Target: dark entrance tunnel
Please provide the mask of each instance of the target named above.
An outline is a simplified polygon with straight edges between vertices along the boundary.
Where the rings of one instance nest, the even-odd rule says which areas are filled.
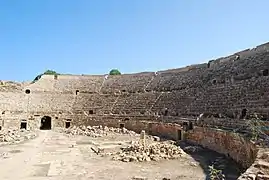
[[[27,122],[22,121],[21,124],[20,129],[27,129]]]
[[[41,118],[41,123],[40,130],[51,130],[51,117],[47,116],[45,116]]]

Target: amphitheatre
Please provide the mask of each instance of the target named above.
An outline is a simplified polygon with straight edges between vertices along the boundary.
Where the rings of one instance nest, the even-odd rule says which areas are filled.
[[[0,179],[6,180],[11,179],[37,179],[115,179],[119,180],[130,179],[142,180],[161,179],[175,179],[192,180],[215,178],[210,176],[209,166],[215,165],[216,170],[221,170],[226,179],[249,179],[256,180],[269,179],[269,152],[267,148],[267,140],[266,131],[259,132],[255,141],[250,138],[254,128],[249,124],[255,114],[265,126],[269,118],[269,43],[265,43],[254,48],[241,51],[226,57],[208,61],[207,63],[192,65],[186,67],[155,72],[144,72],[132,74],[114,75],[43,75],[36,81],[29,83],[20,83],[8,81],[1,81],[0,90],[0,126],[1,130],[0,165]]]

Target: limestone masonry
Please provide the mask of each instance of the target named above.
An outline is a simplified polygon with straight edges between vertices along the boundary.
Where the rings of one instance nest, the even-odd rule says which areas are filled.
[[[219,126],[236,127],[244,122],[242,119],[246,118],[253,113],[257,113],[263,116],[264,120],[268,119],[269,97],[268,68],[269,70],[269,43],[251,49],[243,51],[227,57],[214,60],[204,64],[194,65],[183,68],[156,72],[146,72],[142,73],[111,76],[103,75],[60,75],[56,76],[50,75],[43,75],[37,82],[30,84],[23,84],[8,82],[1,82],[0,90],[1,90],[0,96],[1,124],[3,128],[10,126],[20,126],[21,121],[27,122],[27,128],[39,128],[42,116],[48,116],[51,120],[51,127],[64,126],[66,121],[70,121],[70,125],[90,124],[94,121],[105,121],[114,119],[123,121],[171,121],[176,122],[184,118],[195,119],[201,114],[207,114],[220,120],[216,121],[208,121],[207,123]]]
[[[0,81],[0,129],[12,127],[23,128],[30,130],[39,129],[53,129],[57,127],[66,128],[83,125],[87,126],[100,125],[125,128],[138,132],[144,130],[149,134],[161,136],[175,140],[185,140],[202,145],[231,157],[245,167],[249,167],[255,160],[258,150],[238,137],[228,134],[232,129],[242,133],[248,130],[246,122],[254,112],[258,114],[263,121],[269,120],[269,42],[255,48],[242,51],[227,57],[211,60],[204,64],[192,65],[183,68],[154,72],[144,72],[135,74],[113,75],[44,75],[37,81],[33,83],[20,83]],[[219,133],[216,129],[226,130]]]

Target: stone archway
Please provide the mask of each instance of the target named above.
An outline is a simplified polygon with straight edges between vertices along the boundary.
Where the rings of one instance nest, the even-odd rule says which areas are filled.
[[[40,130],[51,130],[51,123],[52,125],[51,120],[52,118],[49,116],[45,116],[41,118],[41,121]]]

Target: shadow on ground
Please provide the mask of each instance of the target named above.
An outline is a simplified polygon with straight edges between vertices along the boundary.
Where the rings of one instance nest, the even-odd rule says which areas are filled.
[[[181,142],[177,144],[183,149],[187,149],[187,147],[199,147],[197,148],[191,148],[187,151],[184,152],[188,153],[194,160],[196,160],[203,169],[206,175],[206,180],[210,180],[209,171],[209,170],[208,166],[213,165],[215,169],[222,170],[222,171],[225,176],[225,180],[235,180],[239,177],[241,173],[245,171],[240,165],[230,158],[227,157],[223,155],[208,149],[197,146],[192,145],[185,142]]]

